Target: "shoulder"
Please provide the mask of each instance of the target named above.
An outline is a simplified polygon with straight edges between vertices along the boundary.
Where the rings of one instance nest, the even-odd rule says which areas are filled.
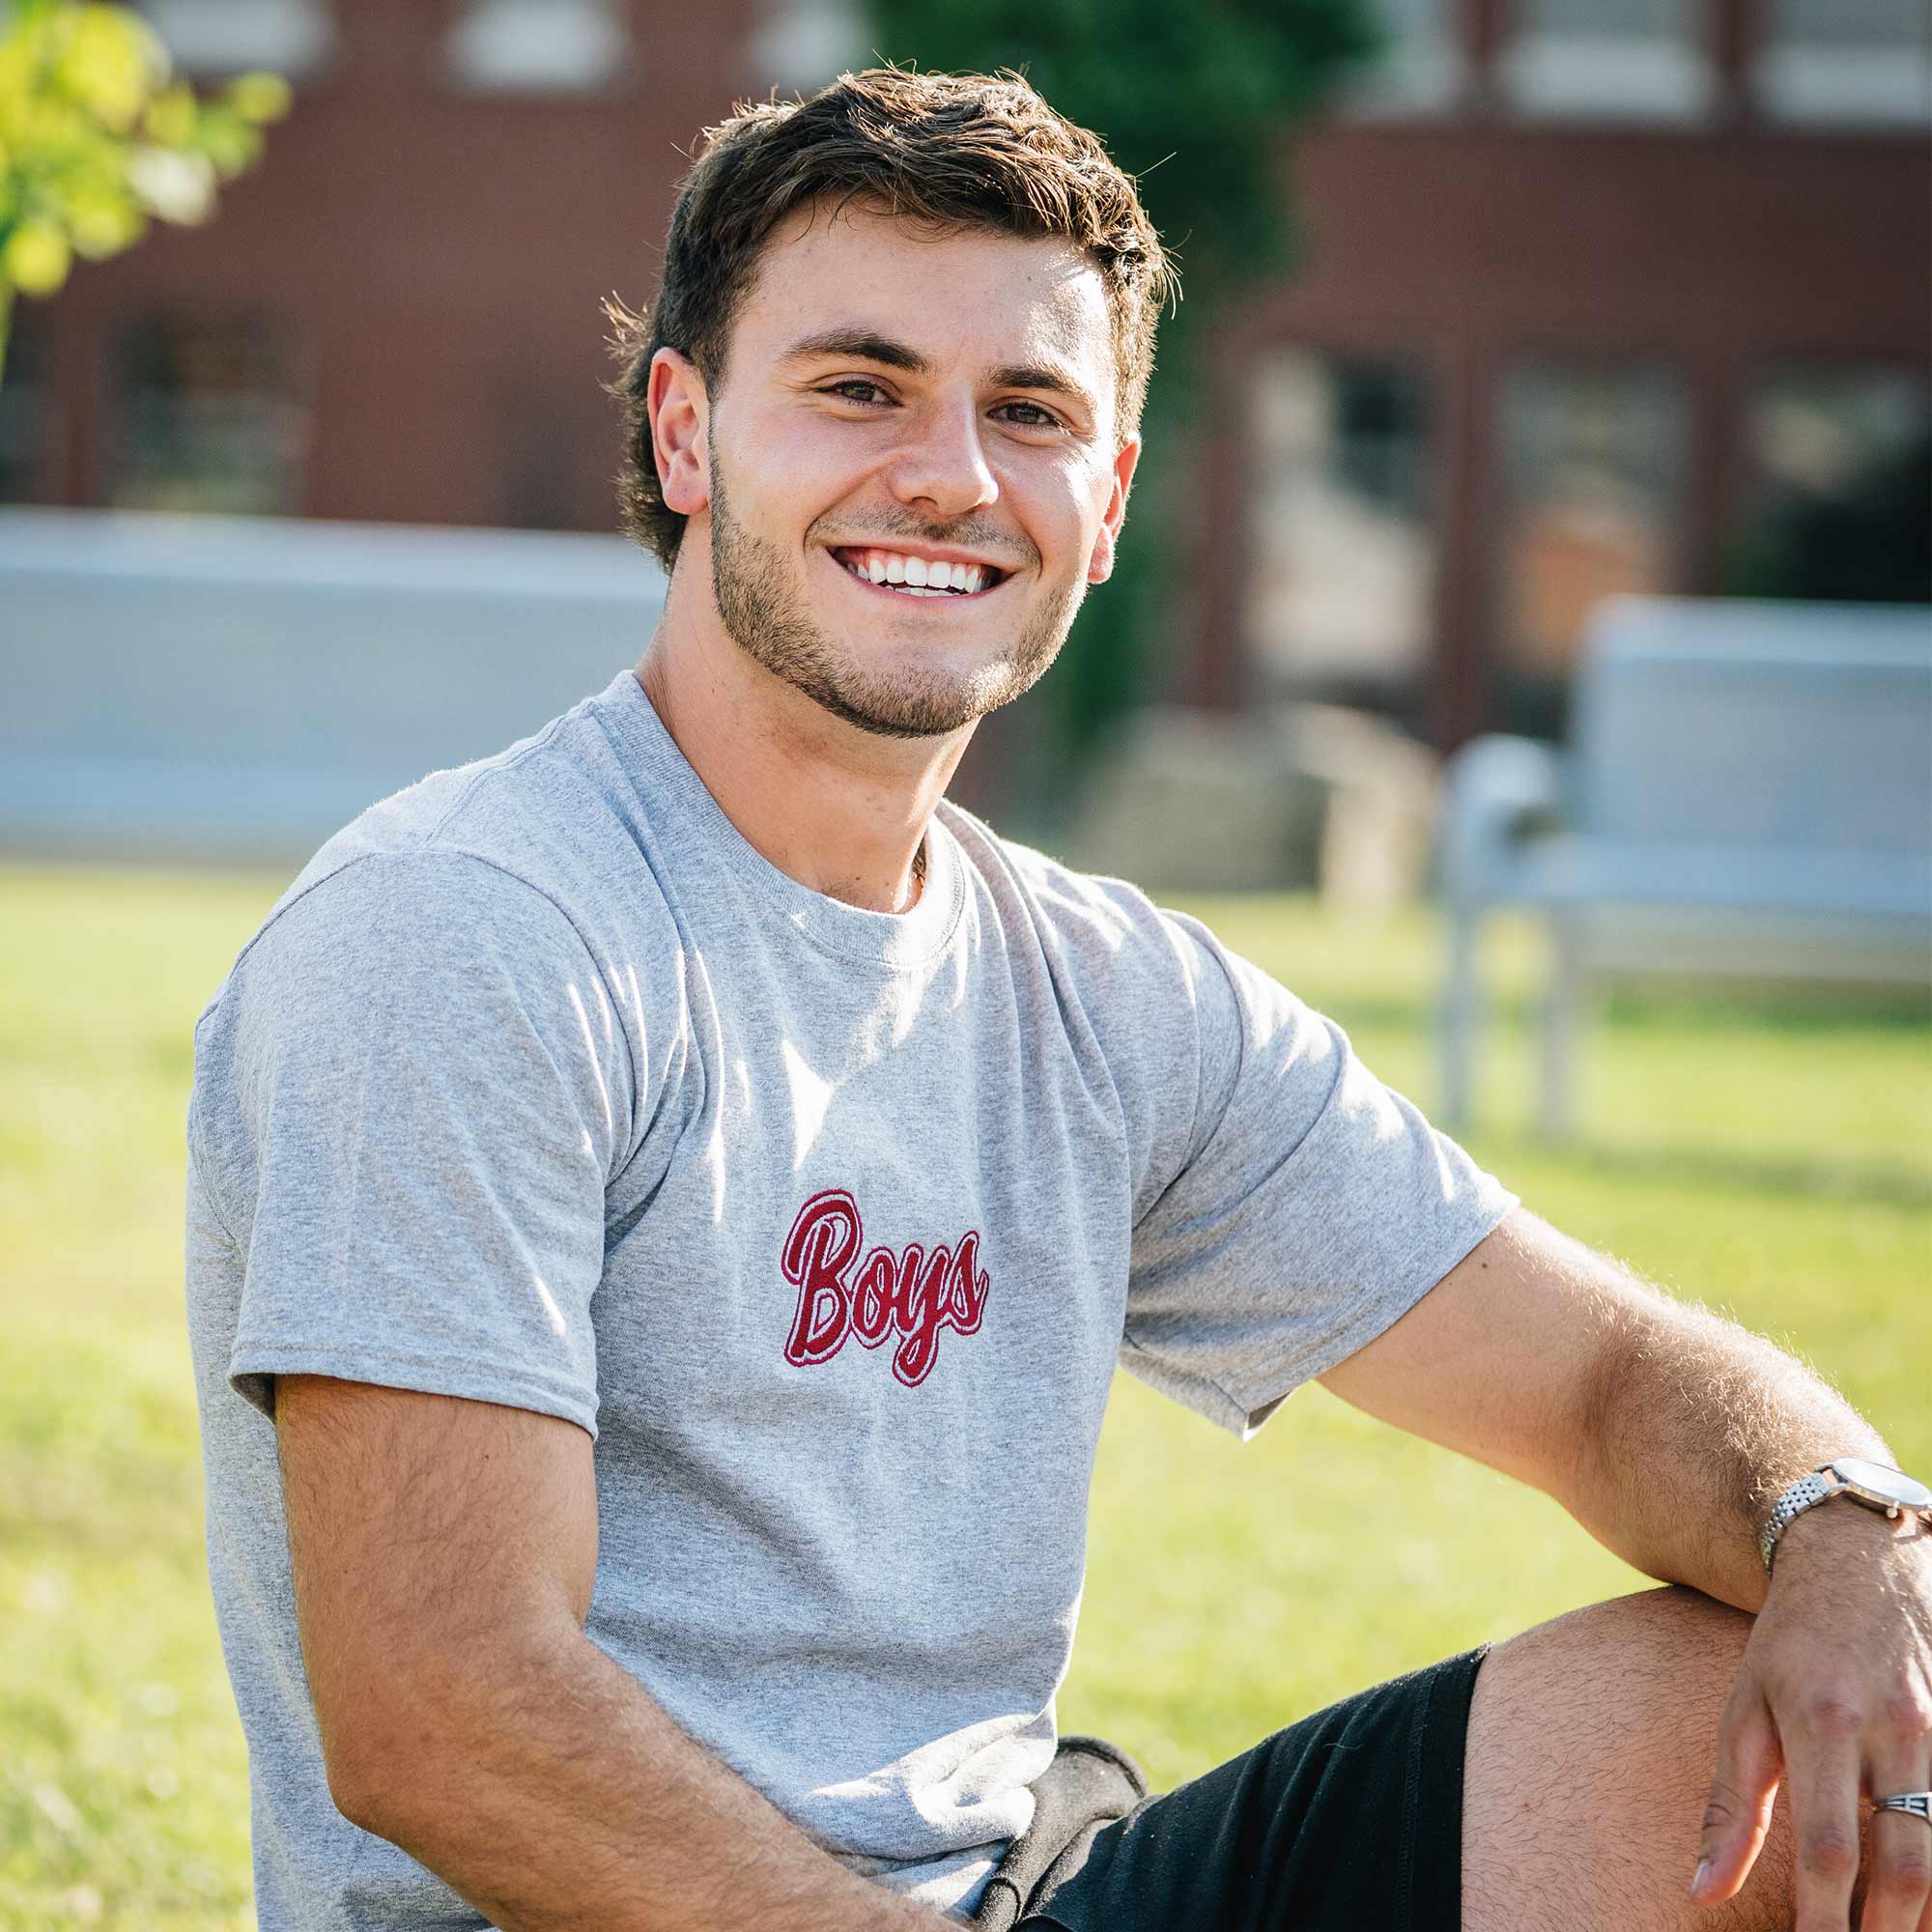
[[[947,804],[944,816],[1003,926],[1023,923],[1053,962],[1096,988],[1122,995],[1137,991],[1217,998],[1226,990],[1223,949],[1198,918],[1155,903],[1146,892],[1128,880],[1082,871],[1036,848],[999,835],[972,814]]]
[[[518,813],[529,778],[495,762],[431,777],[365,813],[323,845],[245,944],[196,1025],[197,1086],[218,1086],[265,1073],[293,1057],[326,1063],[343,1057],[352,1042],[415,1042],[451,1066],[492,1067],[515,1053],[540,1050],[560,1065],[576,1065],[585,1045],[626,1092],[647,1104],[674,1057],[688,1021],[684,948],[677,922],[634,837],[605,825],[585,799],[574,839],[563,826]]]
[[[467,860],[495,868],[569,911],[577,904],[595,901],[611,875],[636,868],[638,839],[649,810],[638,776],[618,755],[602,723],[610,695],[601,693],[549,721],[540,729],[490,755],[433,773],[371,806],[325,843],[285,896],[297,896],[305,886],[365,857]]]
[[[267,954],[300,955],[317,949],[331,961],[406,964],[453,970],[528,957],[648,988],[673,976],[680,944],[675,918],[646,852],[648,802],[614,752],[597,715],[606,698],[593,696],[492,756],[434,773],[371,806],[324,843],[271,907],[210,1006],[216,1005],[240,972],[260,969]]]
[[[376,1041],[450,1061],[508,1038],[514,1016],[555,1036],[570,1019],[570,998],[595,1006],[595,968],[582,936],[555,904],[535,887],[474,854],[435,848],[319,855],[244,946],[196,1027],[197,1085],[268,1078],[286,1066],[345,1065]]]

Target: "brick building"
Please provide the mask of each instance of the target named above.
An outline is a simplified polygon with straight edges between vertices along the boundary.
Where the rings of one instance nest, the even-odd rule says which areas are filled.
[[[1201,468],[1200,598],[1176,682],[1200,702],[1303,694],[1381,709],[1444,746],[1491,724],[1551,728],[1582,620],[1598,597],[1629,587],[1926,597],[1925,530],[1914,527],[1932,429],[1926,331],[1932,313],[1932,53],[1923,0],[1380,0],[1392,45],[1380,73],[1289,157],[1309,245],[1300,272],[1228,319]],[[82,268],[56,301],[23,304],[0,412],[0,500],[215,509],[338,518],[611,529],[615,448],[600,298],[645,298],[684,144],[737,95],[818,80],[868,43],[843,0],[148,0],[147,9],[190,74],[269,65],[296,81],[298,106],[205,231],[160,228],[128,256]]]

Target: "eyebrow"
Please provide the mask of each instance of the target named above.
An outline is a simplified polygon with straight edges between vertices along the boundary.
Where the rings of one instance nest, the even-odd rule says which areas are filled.
[[[823,356],[847,356],[918,375],[932,374],[932,362],[910,345],[864,327],[837,327],[798,339],[781,353],[781,364]],[[990,381],[995,386],[1044,391],[1065,395],[1097,420],[1098,405],[1087,388],[1065,370],[1039,364],[1007,364],[990,371]]]

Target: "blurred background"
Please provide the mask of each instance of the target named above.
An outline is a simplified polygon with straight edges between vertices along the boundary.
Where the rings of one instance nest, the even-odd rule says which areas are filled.
[[[955,793],[1000,828],[1184,904],[1348,1028],[1361,1052],[1559,1226],[1793,1347],[1872,1415],[1907,1469],[1932,1465],[1932,16],[1922,0],[148,0],[131,42],[122,10],[0,0],[0,1928],[249,1926],[246,1769],[201,1570],[199,1465],[179,1282],[182,1139],[193,1018],[295,868],[335,826],[397,784],[521,737],[639,656],[662,593],[655,565],[614,533],[617,433],[601,299],[648,302],[669,203],[697,131],[743,98],[805,89],[881,57],[929,68],[1013,66],[1109,142],[1179,258],[1187,298],[1165,327],[1121,573],[1091,599],[1053,675],[981,729]],[[1083,1634],[1062,1719],[1117,1737],[1171,1783],[1360,1685],[1642,1582],[1543,1499],[1306,1392],[1242,1450],[1124,1383],[1102,1448]],[[1318,1479],[1344,1459],[1408,1505],[1371,1519]]]

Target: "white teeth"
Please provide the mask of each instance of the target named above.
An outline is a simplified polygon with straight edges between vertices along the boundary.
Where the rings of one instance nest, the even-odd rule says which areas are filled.
[[[994,574],[984,567],[948,560],[934,560],[879,550],[857,552],[847,567],[857,576],[875,584],[886,583],[900,587],[911,594],[972,594],[983,589]]]

